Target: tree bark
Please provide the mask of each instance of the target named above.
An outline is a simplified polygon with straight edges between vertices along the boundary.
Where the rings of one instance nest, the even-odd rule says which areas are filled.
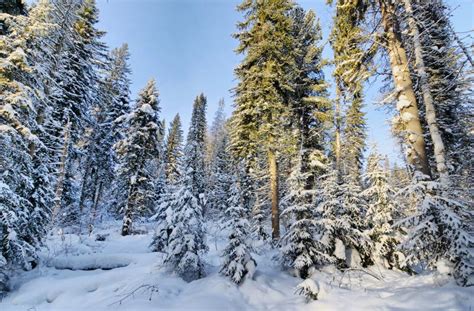
[[[276,158],[276,154],[274,149],[270,148],[268,152],[268,156],[270,176],[270,192],[271,200],[272,222],[272,239],[275,240],[279,239],[280,235],[279,210],[279,196],[278,173],[278,166]]]
[[[335,111],[335,140],[334,151],[336,163],[336,169],[339,179],[342,173],[341,160],[341,127],[342,129],[341,122],[341,116],[340,105],[341,91],[339,86],[336,86],[336,90]]]
[[[409,70],[407,55],[402,43],[399,25],[396,19],[394,3],[389,0],[380,0],[380,4],[382,16],[382,22],[386,37],[387,51],[389,55],[393,78],[397,94],[397,110],[399,111],[406,133],[406,142],[409,146],[407,154],[408,162],[417,170],[427,175],[431,175],[426,154],[425,143],[415,94]]]
[[[449,184],[449,178],[448,169],[446,163],[446,154],[444,144],[439,129],[437,121],[433,98],[430,87],[427,73],[423,58],[423,49],[420,40],[420,35],[413,13],[413,9],[410,0],[404,0],[405,9],[408,15],[408,24],[413,40],[415,56],[415,69],[420,79],[422,95],[425,108],[425,116],[431,136],[434,149],[434,153],[437,169],[441,183],[446,185]]]
[[[64,190],[64,183],[66,172],[66,162],[68,158],[68,154],[70,139],[70,129],[71,125],[70,121],[68,121],[65,128],[64,133],[64,139],[63,148],[60,160],[59,174],[56,185],[55,198],[54,206],[53,208],[51,221],[54,225],[57,216],[61,208],[62,195]]]

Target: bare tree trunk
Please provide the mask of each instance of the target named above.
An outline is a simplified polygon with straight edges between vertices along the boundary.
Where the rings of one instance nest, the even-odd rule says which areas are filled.
[[[66,162],[68,158],[68,152],[70,140],[70,130],[71,124],[69,120],[67,121],[66,127],[64,131],[64,139],[63,148],[60,160],[59,174],[56,185],[55,197],[55,201],[51,218],[53,225],[59,212],[61,207],[62,196],[64,189],[64,183],[66,172]]]
[[[341,161],[341,127],[342,129],[341,122],[341,113],[340,109],[341,91],[339,87],[340,86],[336,86],[336,90],[335,111],[335,143],[334,150],[336,162],[336,169],[338,178],[340,177],[342,172]]]
[[[95,196],[92,211],[91,220],[91,224],[93,225],[97,216],[97,213],[98,205],[100,201],[102,196],[103,182],[99,182],[99,186],[95,188],[97,188],[97,190],[95,192]]]
[[[416,98],[409,70],[407,55],[402,43],[399,25],[396,19],[394,4],[389,0],[380,0],[382,19],[386,37],[387,45],[387,51],[389,55],[390,63],[395,86],[397,94],[397,110],[399,111],[406,133],[406,142],[409,148],[407,154],[408,162],[418,170],[429,176],[430,174],[428,160],[426,155],[425,144]]]
[[[132,216],[133,209],[131,205],[130,198],[132,191],[133,184],[129,181],[129,188],[127,197],[127,201],[125,209],[125,214],[124,214],[122,230],[121,234],[122,236],[126,236],[130,234],[131,233],[132,221]]]
[[[434,149],[434,153],[438,174],[439,172],[440,180],[445,185],[449,184],[449,176],[446,161],[446,154],[444,144],[439,129],[437,121],[434,103],[423,58],[423,53],[420,38],[420,34],[415,20],[413,14],[413,9],[410,0],[404,0],[405,9],[408,14],[408,20],[409,28],[413,38],[415,57],[415,68],[417,73],[420,78],[422,95],[425,107],[425,117],[428,125]]]
[[[268,155],[270,178],[270,190],[271,200],[272,222],[272,239],[275,240],[279,239],[280,235],[279,210],[279,197],[278,174],[278,167],[275,150],[269,147]]]

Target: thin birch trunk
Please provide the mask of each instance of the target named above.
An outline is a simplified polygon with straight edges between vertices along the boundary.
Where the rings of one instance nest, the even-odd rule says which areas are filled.
[[[444,144],[439,129],[437,121],[433,98],[431,91],[425,66],[423,58],[423,53],[420,38],[420,34],[418,30],[416,22],[414,18],[413,11],[410,0],[404,0],[405,9],[408,15],[408,24],[413,40],[415,56],[415,68],[421,83],[421,88],[425,110],[425,117],[428,125],[434,149],[434,154],[438,173],[440,177],[440,181],[445,185],[449,185],[449,176],[446,161],[446,154]]]

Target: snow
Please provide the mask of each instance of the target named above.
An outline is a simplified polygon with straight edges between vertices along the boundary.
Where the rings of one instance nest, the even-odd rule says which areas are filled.
[[[415,276],[409,276],[403,272],[374,267],[366,269],[351,269],[343,273],[330,266],[320,271],[316,271],[305,284],[313,286],[319,291],[318,300],[307,302],[305,297],[297,294],[297,286],[304,281],[282,270],[277,262],[271,259],[279,252],[272,249],[262,250],[259,255],[254,256],[257,266],[252,279],[246,279],[240,287],[218,273],[222,260],[220,256],[227,243],[227,230],[220,231],[209,225],[206,232],[216,232],[217,236],[209,244],[209,252],[203,257],[206,262],[206,277],[189,283],[174,275],[163,265],[164,254],[150,252],[148,246],[153,237],[155,223],[143,224],[140,229],[149,233],[122,237],[119,232],[120,222],[110,222],[97,227],[91,236],[69,234],[48,236],[45,249],[40,253],[41,263],[36,269],[21,274],[14,278],[12,291],[0,304],[1,311],[35,310],[39,311],[114,310],[278,310],[286,311],[301,310],[468,310],[474,307],[474,288],[463,288],[456,285],[450,276],[438,273]],[[105,241],[95,241],[97,233],[107,237]]]

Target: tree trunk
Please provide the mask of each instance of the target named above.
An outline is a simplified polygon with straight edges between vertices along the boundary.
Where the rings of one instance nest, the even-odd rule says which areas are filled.
[[[122,231],[121,234],[122,236],[126,236],[130,234],[131,233],[133,210],[131,201],[132,187],[134,187],[134,183],[133,185],[130,180],[129,183],[129,188],[128,192],[127,199],[123,221]]]
[[[336,163],[336,170],[338,175],[338,179],[340,177],[342,172],[341,161],[341,118],[340,103],[341,91],[339,87],[340,86],[336,86],[336,90],[335,111],[335,140],[334,151]]]
[[[279,196],[278,173],[278,166],[276,158],[275,149],[270,148],[268,152],[268,156],[270,176],[270,193],[271,197],[272,225],[272,239],[275,240],[279,239],[280,235],[279,210]]]
[[[417,170],[429,176],[430,172],[425,148],[425,143],[415,94],[409,70],[407,55],[402,43],[399,25],[396,19],[394,4],[389,0],[380,0],[382,20],[386,37],[387,51],[389,55],[393,78],[397,94],[397,110],[399,111],[406,133],[406,142],[409,148],[407,154],[408,162]]]
[[[102,192],[103,187],[103,183],[101,180],[98,187],[94,187],[98,190],[95,191],[95,196],[92,211],[91,220],[91,224],[93,225],[95,224],[95,220],[97,216],[98,205],[101,199],[103,191]]]
[[[413,39],[415,58],[415,68],[420,80],[422,94],[425,107],[425,117],[428,125],[434,149],[434,153],[437,169],[441,182],[446,185],[449,184],[449,176],[446,161],[446,154],[444,144],[439,129],[437,121],[433,98],[430,87],[427,73],[423,58],[422,46],[420,40],[420,34],[415,19],[414,19],[412,6],[410,2],[412,0],[404,0],[405,8],[408,15],[408,22],[410,31]]]
[[[67,121],[66,127],[64,131],[64,137],[63,148],[60,160],[59,174],[56,185],[55,198],[51,221],[54,225],[57,216],[61,208],[62,195],[64,190],[64,183],[66,172],[66,162],[68,158],[68,154],[70,139],[70,128],[71,124],[69,120]]]

